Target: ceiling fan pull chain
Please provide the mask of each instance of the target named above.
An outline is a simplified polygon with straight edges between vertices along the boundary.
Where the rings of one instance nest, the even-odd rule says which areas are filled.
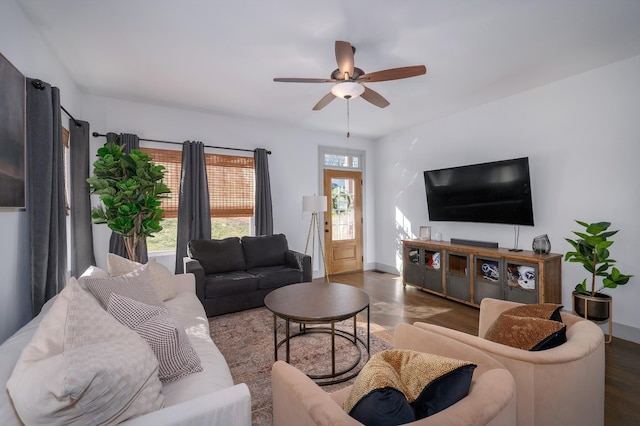
[[[347,99],[347,138],[351,137],[350,136],[350,108],[349,110],[350,99]]]

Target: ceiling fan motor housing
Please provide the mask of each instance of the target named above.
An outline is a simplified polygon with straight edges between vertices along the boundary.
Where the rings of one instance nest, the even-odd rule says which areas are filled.
[[[354,66],[354,71],[352,76],[348,76],[348,79],[343,77],[339,69],[335,69],[331,74],[330,78],[335,80],[344,81],[353,81],[357,80],[360,76],[365,74],[365,73],[362,69],[355,67]]]

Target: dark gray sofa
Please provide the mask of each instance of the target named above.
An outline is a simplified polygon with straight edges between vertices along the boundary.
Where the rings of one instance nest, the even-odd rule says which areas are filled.
[[[188,244],[187,251],[189,258],[185,263],[185,272],[194,273],[196,282],[196,293],[203,305],[208,317],[263,306],[265,296],[272,290],[292,283],[308,282],[312,281],[311,257],[289,249],[285,234],[241,238],[233,237],[220,240],[191,240]]]

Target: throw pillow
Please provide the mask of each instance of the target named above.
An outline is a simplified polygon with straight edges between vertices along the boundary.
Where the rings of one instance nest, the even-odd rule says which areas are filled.
[[[112,315],[121,323],[138,333],[150,346],[159,361],[159,378],[163,383],[172,382],[193,373],[202,371],[201,361],[188,339],[185,329],[169,310],[163,307],[148,305],[114,293],[111,297],[108,306],[108,312]]]
[[[81,289],[76,280],[72,277],[68,284],[56,298],[50,310],[42,320],[32,340],[24,349],[6,385],[18,415],[25,424],[115,424],[162,408],[163,402],[161,383],[158,378],[158,361],[149,347],[136,333],[122,325],[101,308],[99,304],[91,294]]]
[[[90,266],[81,274],[80,278],[90,277],[103,278],[109,278],[110,276],[107,272],[100,268],[96,266]]]
[[[241,271],[246,271],[245,259],[241,243],[239,237],[231,237],[218,240],[213,239],[205,240],[190,240],[187,246],[188,255],[200,263],[206,275],[228,272]]]
[[[288,245],[287,240],[284,234],[276,234],[274,235],[252,237],[246,236],[242,237],[242,243],[247,269],[284,265],[286,262],[286,253],[288,250]]]
[[[501,314],[504,315],[509,315],[521,317],[533,317],[562,322],[560,311],[563,305],[559,304],[543,303],[545,304],[525,304],[508,309]]]
[[[408,350],[387,350],[372,356],[357,377],[350,394],[343,406],[348,413],[359,421],[366,424],[400,424],[391,422],[395,415],[408,416],[409,411],[406,405],[399,401],[397,392],[378,392],[384,389],[393,389],[403,395],[415,415],[415,419],[420,419],[434,414],[445,409],[465,397],[468,393],[476,364],[469,362],[427,353]],[[373,404],[380,419],[387,419],[382,423],[372,423],[366,412]]]
[[[152,283],[148,263],[125,275],[107,278],[100,278],[88,277],[83,279],[86,286],[100,302],[104,309],[107,309],[109,299],[112,293],[116,293],[130,298],[143,303],[159,306],[163,306],[163,302],[158,295]]]
[[[350,416],[367,426],[392,426],[404,424],[412,422],[416,420],[416,413],[402,392],[390,387],[376,389],[372,391],[360,400],[350,412]]]
[[[83,290],[88,290],[86,286],[85,280],[92,277],[97,278],[108,278],[111,276],[107,272],[98,267],[94,266],[90,266],[83,272],[81,276],[76,279],[78,283]]]
[[[566,342],[566,325],[560,322],[541,318],[506,315],[503,312],[494,322],[487,331],[485,339],[523,350],[532,351],[546,350],[560,345]]]
[[[148,263],[151,275],[152,283],[158,294],[163,301],[169,300],[175,297],[177,293],[174,283],[174,276],[169,269],[154,259],[150,259]],[[117,255],[110,252],[107,256],[109,276],[121,276],[133,272],[141,267],[142,264]]]

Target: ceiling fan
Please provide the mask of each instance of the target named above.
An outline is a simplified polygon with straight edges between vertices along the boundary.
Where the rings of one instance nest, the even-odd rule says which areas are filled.
[[[338,68],[332,72],[329,79],[315,78],[274,78],[274,82],[315,83],[335,83],[330,92],[326,95],[314,106],[312,110],[320,110],[330,103],[334,98],[338,97],[349,100],[359,96],[376,106],[383,108],[390,104],[382,95],[362,84],[407,78],[426,74],[426,67],[422,65],[403,67],[383,70],[370,73],[366,73],[361,69],[354,66],[354,54],[356,50],[348,41],[335,41],[335,51]]]

